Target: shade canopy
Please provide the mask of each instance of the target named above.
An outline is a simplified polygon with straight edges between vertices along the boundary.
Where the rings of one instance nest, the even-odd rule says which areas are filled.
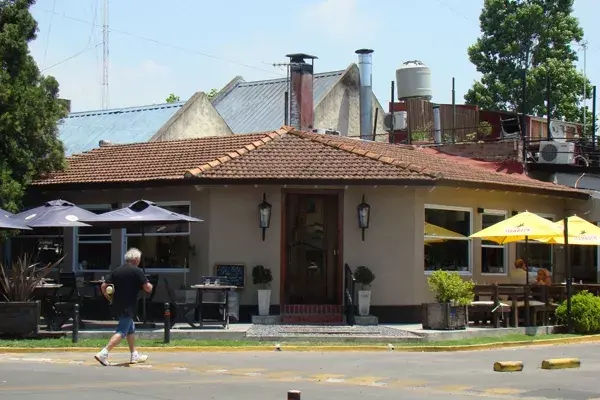
[[[32,229],[23,223],[11,217],[15,215],[11,213],[0,208],[0,229],[21,230],[30,230]]]
[[[89,225],[81,221],[96,215],[91,212],[76,206],[71,202],[60,200],[47,201],[44,205],[16,214],[12,218],[21,222],[34,229],[44,227],[51,228],[85,227]]]
[[[572,216],[567,218],[568,228],[568,243],[575,245],[600,245],[600,227],[577,216]],[[564,244],[564,234],[562,233],[560,235],[544,238],[534,239],[537,241],[553,244]],[[564,220],[555,223],[561,232],[565,232],[564,231]]]
[[[139,226],[144,226],[176,224],[184,222],[202,222],[203,220],[174,212],[158,206],[153,202],[145,200],[138,200],[127,207],[107,212],[99,215],[93,214],[90,218],[86,218],[84,221],[94,226],[107,227],[115,229]]]
[[[473,238],[478,238],[495,242],[501,244],[527,240],[528,239],[545,238],[558,236],[562,234],[560,227],[555,223],[536,214],[526,211],[501,221],[487,228],[473,234],[468,237]]]

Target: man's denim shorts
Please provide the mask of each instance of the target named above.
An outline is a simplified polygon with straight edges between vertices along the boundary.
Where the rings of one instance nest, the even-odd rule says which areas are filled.
[[[124,338],[128,335],[134,334],[135,332],[135,326],[133,318],[129,317],[119,317],[117,326],[116,331],[116,333],[120,334],[122,338]]]

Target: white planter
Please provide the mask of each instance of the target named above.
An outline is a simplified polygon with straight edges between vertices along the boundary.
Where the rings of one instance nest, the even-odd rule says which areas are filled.
[[[359,290],[358,293],[358,312],[359,316],[368,316],[370,312],[371,294],[371,290]]]
[[[268,290],[258,290],[258,301],[259,315],[262,316],[268,316],[269,314],[271,294],[271,289],[266,289]]]

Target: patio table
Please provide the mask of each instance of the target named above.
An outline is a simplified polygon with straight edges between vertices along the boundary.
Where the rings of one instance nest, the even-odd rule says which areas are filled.
[[[222,325],[225,329],[229,329],[229,299],[228,292],[237,288],[236,286],[228,285],[206,284],[201,284],[197,285],[192,285],[191,288],[197,291],[196,302],[196,309],[198,313],[198,318],[199,327],[201,328],[205,325]],[[203,314],[203,304],[210,304],[221,305],[223,308],[223,316],[222,320],[214,320],[204,319]],[[225,298],[223,301],[216,300],[212,301],[204,301],[205,293],[206,292],[214,293]]]

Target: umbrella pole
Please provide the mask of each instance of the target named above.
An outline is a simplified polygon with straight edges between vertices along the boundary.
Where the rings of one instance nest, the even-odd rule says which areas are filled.
[[[525,306],[525,326],[528,327],[530,326],[530,320],[529,299],[529,295],[530,291],[529,288],[529,264],[528,260],[529,246],[528,236],[525,236],[525,251],[524,260],[526,269],[525,284],[524,302]]]
[[[565,271],[566,277],[567,311],[567,328],[569,333],[573,333],[572,308],[571,296],[572,294],[572,277],[570,261],[570,255],[568,239],[568,218],[565,218],[563,223],[564,245],[564,249]]]
[[[156,324],[147,324],[147,294],[145,290],[143,291],[142,308],[142,318],[143,320],[141,328],[154,328]],[[142,249],[141,250],[143,254],[144,250],[145,229],[142,224],[141,231],[141,245]],[[145,276],[146,274],[145,265],[143,261],[143,255],[142,257],[141,261],[142,269]]]

